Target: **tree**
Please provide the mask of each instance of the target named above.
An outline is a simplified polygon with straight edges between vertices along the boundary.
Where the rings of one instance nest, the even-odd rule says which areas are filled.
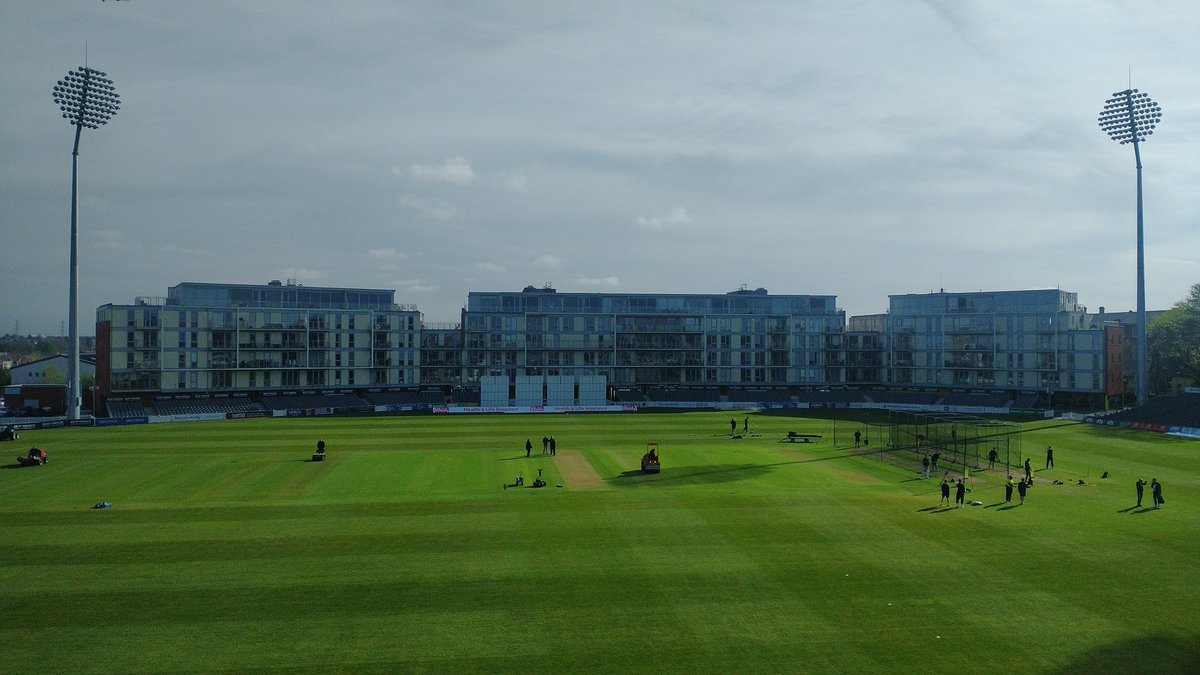
[[[1158,393],[1169,393],[1173,378],[1187,378],[1200,383],[1200,283],[1191,287],[1188,298],[1176,303],[1172,309],[1156,318],[1147,328],[1147,347],[1150,363],[1150,383]]]
[[[58,366],[53,364],[50,364],[44,369],[41,380],[43,384],[66,384],[66,377]]]

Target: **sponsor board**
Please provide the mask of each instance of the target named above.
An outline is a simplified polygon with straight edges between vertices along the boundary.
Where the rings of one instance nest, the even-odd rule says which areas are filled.
[[[233,412],[225,413],[225,418],[230,420],[239,419],[262,418],[268,417],[269,413],[266,411],[243,411],[239,412]]]
[[[55,428],[60,428],[65,426],[69,423],[64,419],[54,419],[50,420],[27,421],[19,423],[7,422],[0,423],[0,427],[11,427],[15,430],[20,431]],[[73,426],[92,426],[92,422],[89,418],[88,420],[77,420],[70,423]]]
[[[621,405],[619,406],[484,406],[468,407],[446,406],[433,406],[432,410],[433,414],[532,414],[555,413],[590,412],[637,412],[637,406],[631,405]]]
[[[948,412],[970,414],[995,414],[999,415],[1008,414],[1015,411],[1008,408],[1002,407],[968,406],[951,406],[931,404],[892,403],[878,402],[853,402],[849,403],[824,404],[818,403],[811,404],[812,407],[890,410],[900,412]],[[1041,413],[1040,409],[1034,412]]]
[[[191,414],[161,415],[149,416],[148,420],[150,424],[181,422],[212,421],[226,419],[226,413],[205,413],[201,414]]]
[[[1186,427],[1172,427],[1168,434],[1174,436],[1193,439],[1200,439],[1200,428]]]
[[[134,425],[149,424],[149,418],[144,416],[139,417],[98,418],[95,422],[95,426],[100,427]]]
[[[380,413],[381,412],[404,412],[418,409],[417,406],[411,405],[388,404],[386,405],[378,405],[374,406],[374,412]]]

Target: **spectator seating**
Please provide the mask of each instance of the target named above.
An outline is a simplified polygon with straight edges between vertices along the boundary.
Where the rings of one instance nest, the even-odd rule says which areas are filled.
[[[416,405],[420,400],[421,392],[415,389],[407,390],[379,392],[371,392],[364,394],[364,399],[375,405]]]
[[[1007,393],[976,393],[952,392],[940,400],[941,405],[954,406],[991,407],[1006,407],[1008,403]]]
[[[791,397],[786,389],[730,389],[728,395],[728,401],[733,402],[766,403],[786,403],[791,401]]]
[[[645,402],[646,398],[639,390],[630,388],[617,388],[615,391],[615,401],[621,403],[638,403]]]
[[[1038,394],[1020,394],[1011,402],[1011,407],[1016,408],[1022,408],[1027,409],[1032,408],[1036,408],[1038,403],[1039,398]]]
[[[108,416],[116,418],[145,417],[148,414],[139,401],[132,400],[111,399],[107,401]]]
[[[326,408],[333,409],[371,409],[371,403],[352,394],[310,394],[308,395],[287,395],[262,397],[261,402],[264,407],[271,410],[308,409]]]
[[[155,399],[153,403],[153,413],[159,415],[219,414],[238,412],[258,411],[263,409],[247,397],[221,397],[215,398],[181,399],[165,398]]]
[[[803,403],[857,403],[866,401],[860,391],[847,389],[833,389],[829,390],[802,390],[796,393],[796,401]]]
[[[652,402],[693,402],[697,403],[720,402],[720,395],[718,389],[692,388],[674,388],[654,387],[647,390],[646,399]]]
[[[1176,426],[1200,428],[1200,394],[1180,394],[1182,395],[1155,398],[1142,407],[1122,411],[1108,415],[1105,419],[1119,422],[1152,424],[1170,427]]]
[[[929,405],[936,403],[939,395],[935,392],[902,391],[888,390],[874,390],[866,394],[872,402],[888,404],[886,403],[906,404]]]
[[[365,399],[375,405],[446,405],[446,397],[438,390],[421,390],[411,389],[405,390],[367,393],[363,395]]]

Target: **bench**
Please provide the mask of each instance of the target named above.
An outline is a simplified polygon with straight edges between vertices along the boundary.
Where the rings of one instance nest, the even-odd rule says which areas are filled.
[[[793,443],[799,442],[806,443],[812,443],[818,441],[822,436],[818,434],[799,434],[793,431],[787,433],[787,441]]]
[[[316,462],[325,461],[325,453],[317,453],[312,455],[312,460],[310,461]]]

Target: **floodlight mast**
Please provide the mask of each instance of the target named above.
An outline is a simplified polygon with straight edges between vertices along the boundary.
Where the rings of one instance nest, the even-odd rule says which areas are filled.
[[[1099,125],[1115,142],[1133,144],[1136,167],[1136,196],[1137,336],[1137,360],[1135,378],[1135,394],[1137,406],[1144,406],[1148,400],[1147,332],[1146,325],[1142,164],[1139,144],[1152,134],[1162,117],[1161,108],[1147,94],[1136,89],[1128,89],[1114,94],[1112,98],[1108,99],[1098,118]]]
[[[86,127],[96,129],[114,116],[119,108],[119,97],[105,73],[83,66],[67,74],[53,89],[53,99],[59,106],[62,114],[75,128],[72,158],[69,315],[69,358],[67,416],[69,420],[79,420],[81,399],[78,316],[77,175],[79,147],[82,129]]]

